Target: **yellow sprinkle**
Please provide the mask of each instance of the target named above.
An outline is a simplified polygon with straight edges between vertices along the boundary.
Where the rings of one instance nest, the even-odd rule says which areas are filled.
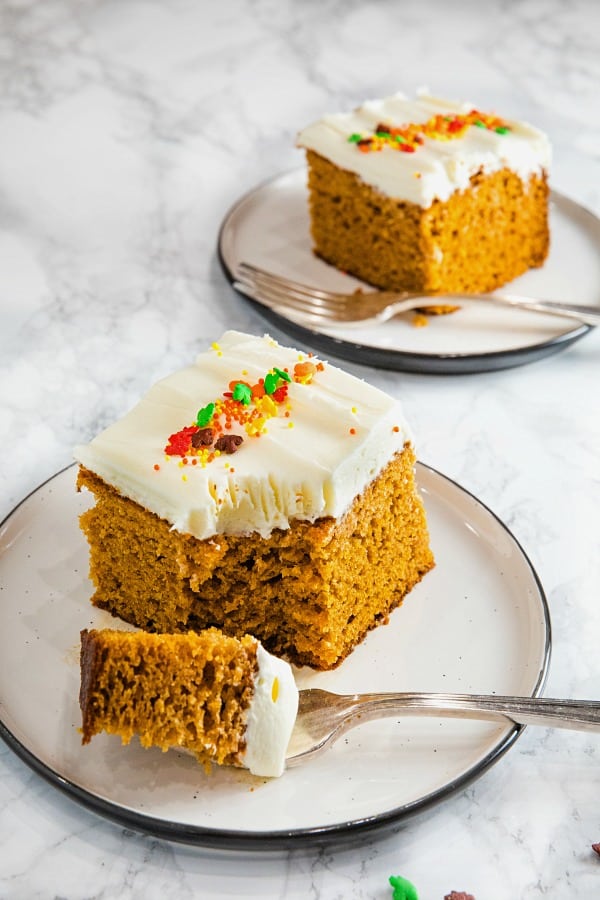
[[[291,420],[288,424],[288,428],[293,428],[294,426],[294,424]]]
[[[213,342],[211,345],[212,349],[217,350],[217,351],[221,349],[219,344],[217,342]]]
[[[255,402],[256,406],[264,416],[272,417],[277,415],[277,407],[274,401],[267,394],[261,398],[258,398]]]
[[[352,413],[355,414],[357,413],[357,409],[356,407],[352,407],[351,410]]]
[[[184,463],[183,465],[183,460],[180,460],[178,463],[178,465],[180,468],[183,467]]]
[[[272,689],[271,693],[272,701],[276,704],[279,694],[279,678],[275,677],[272,684]]]
[[[186,482],[187,480],[187,475],[183,474],[182,477],[182,481]]]

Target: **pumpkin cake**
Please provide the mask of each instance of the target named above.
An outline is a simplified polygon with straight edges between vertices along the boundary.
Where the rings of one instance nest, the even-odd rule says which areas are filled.
[[[143,747],[178,748],[192,752],[202,762],[246,767],[255,775],[277,777],[284,772],[286,751],[297,713],[298,693],[290,666],[266,652],[257,640],[247,635],[238,640],[211,628],[199,634],[152,634],[109,629],[87,630],[81,632],[81,673],[80,704],[82,715],[82,743],[86,744],[101,731],[120,736],[125,745],[137,734]]]
[[[310,224],[315,254],[339,269],[382,289],[465,293],[491,291],[545,261],[549,247],[548,202],[548,173],[551,155],[548,137],[528,124],[481,112],[470,104],[450,102],[421,93],[413,100],[401,94],[365,103],[353,112],[326,116],[301,131],[296,142],[307,154]]]
[[[79,463],[78,486],[94,493],[95,504],[80,517],[90,548],[90,575],[95,587],[92,603],[147,631],[182,632],[215,626],[231,636],[253,635],[271,652],[298,664],[325,670],[337,666],[375,625],[383,623],[434,563],[430,548],[424,508],[415,486],[413,438],[396,399],[338,368],[272,340],[230,331],[188,367],[155,384],[132,411],[75,452]]]

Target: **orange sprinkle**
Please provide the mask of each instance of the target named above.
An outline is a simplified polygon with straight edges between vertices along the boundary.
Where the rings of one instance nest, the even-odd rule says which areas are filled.
[[[392,428],[393,432],[399,432],[400,430],[399,425],[398,427],[397,425]]]
[[[154,464],[154,467],[153,467],[155,471],[159,471],[160,469],[160,465],[158,464]]]
[[[356,429],[352,427],[352,428],[349,429],[349,433],[353,435],[356,434]]]

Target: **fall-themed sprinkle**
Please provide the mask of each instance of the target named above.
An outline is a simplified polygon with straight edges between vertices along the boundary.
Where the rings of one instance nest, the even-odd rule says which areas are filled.
[[[415,886],[407,879],[401,876],[389,876],[389,882],[393,891],[393,900],[418,900],[418,895]]]
[[[425,138],[441,141],[447,141],[463,137],[469,127],[473,126],[491,131],[504,136],[510,132],[510,127],[505,121],[494,115],[486,114],[474,109],[464,114],[435,114],[423,123],[411,123],[399,126],[393,126],[382,122],[376,125],[373,134],[352,133],[348,138],[348,142],[355,144],[360,151],[365,153],[381,151],[385,146],[406,153],[414,153],[423,145]],[[416,177],[420,177],[420,173],[416,173]]]
[[[274,366],[254,385],[242,379],[231,381],[221,397],[210,402],[197,411],[195,422],[170,435],[164,450],[166,458],[180,457],[179,466],[188,464],[205,466],[223,454],[230,455],[237,451],[245,440],[241,434],[232,432],[234,423],[243,429],[248,437],[259,437],[267,432],[267,421],[280,415],[289,416],[288,388],[292,381],[305,385],[310,383],[318,371],[323,371],[324,363],[302,360],[295,365],[292,373]],[[218,353],[220,349],[216,344],[212,346]],[[294,427],[291,421],[288,427]],[[154,465],[157,471],[161,467]]]
[[[452,890],[449,894],[445,895],[444,900],[476,900],[472,894],[462,891],[458,891]]]

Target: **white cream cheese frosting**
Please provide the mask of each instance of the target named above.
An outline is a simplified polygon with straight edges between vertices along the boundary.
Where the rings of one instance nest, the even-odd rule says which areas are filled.
[[[527,123],[504,119],[507,128],[500,130],[472,125],[459,138],[440,140],[425,136],[422,145],[413,153],[400,152],[388,146],[377,152],[361,152],[350,136],[372,135],[380,123],[400,128],[412,124],[423,124],[436,115],[457,116],[469,114],[474,108],[471,103],[458,103],[434,97],[423,91],[413,100],[400,93],[387,98],[369,101],[350,113],[327,115],[302,130],[297,139],[298,146],[315,152],[339,167],[357,175],[366,183],[390,197],[427,207],[436,199],[444,202],[457,190],[468,188],[470,176],[479,171],[490,173],[506,168],[516,172],[525,182],[533,175],[547,173],[551,160],[550,142],[545,134]]]
[[[322,363],[297,350],[281,346],[267,335],[260,337],[229,331],[192,365],[157,382],[128,414],[95,437],[90,443],[75,448],[75,459],[122,493],[169,522],[174,529],[201,539],[218,538],[219,534],[245,534],[255,532],[266,538],[275,528],[286,529],[294,519],[313,521],[324,516],[341,517],[356,497],[412,437],[399,403],[382,391],[328,363]],[[289,382],[280,381],[286,395],[284,402],[257,400],[267,408],[260,436],[252,436],[235,420],[225,430],[243,438],[242,443],[232,455],[223,452],[206,462],[202,455],[181,457],[164,453],[170,436],[197,421],[198,412],[221,398],[238,380],[253,386],[275,368],[289,372]],[[308,384],[294,380],[295,365],[309,362],[316,371]],[[246,409],[256,413],[253,400]]]
[[[270,654],[258,643],[257,650],[258,669],[255,676],[254,693],[247,715],[246,738],[246,750],[241,762],[255,775],[273,777],[281,776],[285,768],[286,752],[296,719],[298,707],[299,694],[290,665],[285,661]]]

